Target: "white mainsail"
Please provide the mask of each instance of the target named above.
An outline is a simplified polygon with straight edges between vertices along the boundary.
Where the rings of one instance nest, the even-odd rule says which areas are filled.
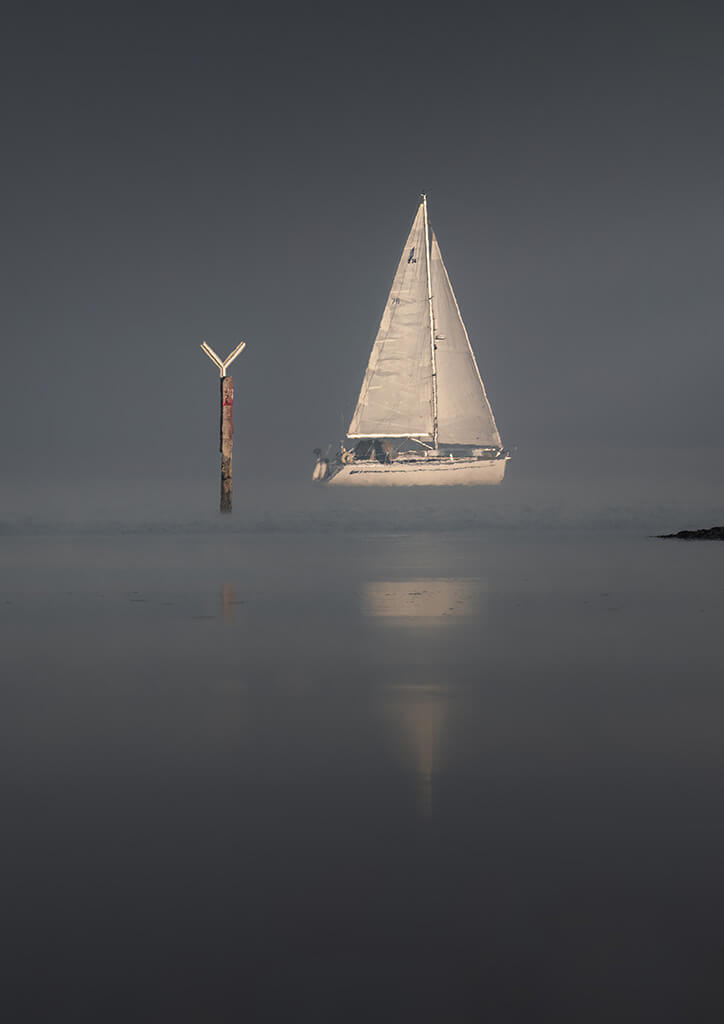
[[[437,441],[442,444],[501,446],[501,440],[453,290],[442,257],[437,239],[433,231],[431,246],[431,282],[437,389]]]
[[[429,318],[427,233],[424,203],[421,203],[402,253],[372,351],[355,411],[347,433],[350,438],[411,437],[433,439],[434,428],[432,353]]]

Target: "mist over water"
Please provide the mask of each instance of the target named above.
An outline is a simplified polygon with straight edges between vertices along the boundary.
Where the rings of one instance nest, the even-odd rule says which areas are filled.
[[[69,499],[31,491],[6,493],[0,541],[6,824],[13,990],[31,1014],[71,1006],[76,1020],[288,1020],[312,1005],[323,1020],[531,1020],[543,1005],[559,1019],[611,1021],[623,1005],[640,1020],[702,1007],[717,973],[724,831],[715,810],[722,769],[722,649],[718,635],[724,604],[724,546],[655,540],[651,533],[722,520],[713,455],[647,458],[613,451],[588,459],[554,451],[514,460],[502,488],[354,492],[239,474],[232,517],[219,518],[215,477],[196,482],[79,483]]]
[[[212,449],[205,475],[167,475],[131,477],[126,474],[55,479],[52,474],[32,481],[7,479],[1,490],[0,530],[9,533],[68,533],[89,531],[191,531],[231,533],[254,531],[333,532],[487,529],[558,529],[629,530],[634,534],[647,534],[715,524],[724,517],[724,490],[720,470],[724,457],[721,448],[550,445],[530,445],[514,452],[502,487],[356,489],[311,485],[312,452],[293,452],[281,463],[241,449],[234,461],[235,486],[233,515],[218,516],[218,466]]]

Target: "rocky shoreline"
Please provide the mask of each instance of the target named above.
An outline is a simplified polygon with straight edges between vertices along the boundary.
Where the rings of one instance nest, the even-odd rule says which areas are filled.
[[[662,539],[705,540],[724,540],[724,526],[716,526],[707,529],[691,530],[682,530],[676,533],[661,535],[657,536]]]

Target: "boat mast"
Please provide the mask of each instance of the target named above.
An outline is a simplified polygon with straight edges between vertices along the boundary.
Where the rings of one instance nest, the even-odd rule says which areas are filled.
[[[424,192],[421,196],[423,206],[425,235],[425,249],[429,321],[432,379],[433,425],[433,446],[436,450],[438,446],[438,422],[437,399],[437,380],[435,346],[431,282],[429,232],[426,195]]]

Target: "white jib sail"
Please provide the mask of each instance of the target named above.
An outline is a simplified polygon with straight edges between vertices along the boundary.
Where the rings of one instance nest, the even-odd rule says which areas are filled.
[[[400,437],[409,436],[433,438],[432,358],[431,354],[425,240],[424,210],[421,204],[414,221],[399,263],[369,361],[356,408],[348,432],[348,437]]]
[[[458,444],[488,446],[500,446],[501,440],[451,284],[444,264],[436,237],[433,232],[431,251],[431,285],[434,331],[436,354],[438,443],[443,444]]]

